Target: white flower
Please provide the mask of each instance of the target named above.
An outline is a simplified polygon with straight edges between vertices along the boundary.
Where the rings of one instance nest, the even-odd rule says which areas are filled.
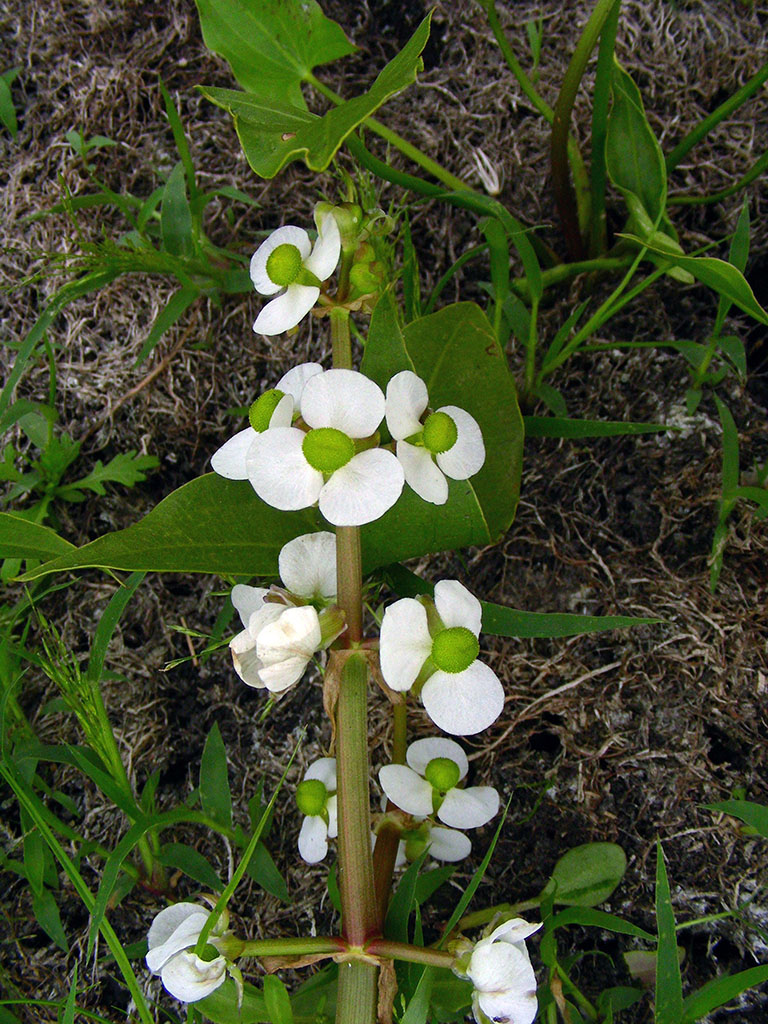
[[[285,544],[279,554],[279,575],[286,589],[294,594],[307,598],[328,600],[337,596],[336,560],[336,535],[326,530],[300,536]]]
[[[147,966],[153,974],[160,975],[163,985],[171,995],[184,1002],[191,1002],[204,998],[226,981],[227,961],[222,954],[206,962],[192,951],[209,916],[209,912],[193,903],[181,902],[166,908],[155,917],[148,934]],[[210,944],[215,946],[218,936],[214,931],[209,940]]]
[[[232,601],[239,613],[245,628],[233,638],[230,644],[235,669],[242,680],[249,686],[268,689],[273,695],[280,696],[301,678],[311,658],[322,646],[322,632],[317,610],[313,606],[288,607],[284,604],[264,601],[268,590],[238,584],[232,591]]]
[[[263,307],[253,325],[254,332],[272,336],[295,327],[314,306],[320,294],[320,284],[329,278],[335,269],[339,259],[341,244],[338,226],[332,212],[317,218],[318,237],[313,250],[307,232],[301,228],[289,225],[277,229],[263,242],[251,259],[250,276],[256,290],[264,296],[283,292]]]
[[[498,812],[499,796],[493,786],[459,788],[458,783],[466,777],[468,766],[466,755],[458,743],[444,738],[426,738],[410,744],[406,753],[407,765],[390,764],[380,768],[379,781],[389,800],[406,813],[424,818],[436,813],[438,818],[449,827],[462,829],[480,827],[488,822]]]
[[[495,928],[488,937],[481,940],[475,945],[465,972],[474,987],[472,999],[473,1013],[477,1024],[488,1024],[488,1021],[515,1024],[531,1024],[537,1014],[536,980],[524,939],[540,928],[540,924],[530,924],[516,917]]]
[[[471,842],[463,832],[433,824],[429,819],[418,823],[415,828],[404,831],[398,847],[398,855],[395,866],[416,860],[427,848],[431,857],[437,860],[447,862],[455,862],[465,859],[471,852]]]
[[[298,414],[302,392],[307,381],[313,376],[322,372],[322,366],[317,363],[304,363],[292,368],[278,382],[275,388],[263,393],[251,407],[249,414],[250,426],[238,432],[215,452],[211,460],[212,469],[218,474],[228,479],[243,480],[247,479],[246,457],[253,441],[264,430],[280,427],[290,427]]]
[[[430,718],[443,731],[456,735],[474,734],[490,726],[503,710],[504,689],[493,671],[477,659],[482,612],[481,603],[456,580],[446,580],[436,583],[433,600],[440,623],[430,631],[426,609],[423,604],[411,597],[398,600],[386,609],[380,632],[380,656],[382,675],[392,690],[408,691],[425,668],[430,673],[421,690],[421,699]]]
[[[331,523],[338,526],[362,525],[379,518],[395,503],[402,490],[404,478],[400,463],[391,452],[378,448],[357,451],[356,443],[374,435],[384,415],[384,396],[376,384],[361,373],[344,369],[332,369],[309,378],[304,388],[301,400],[301,416],[309,428],[308,432],[292,427],[271,429],[257,436],[249,449],[246,460],[249,480],[260,498],[273,507],[284,510],[298,510],[319,503],[320,512]]]
[[[305,816],[300,832],[298,841],[299,853],[306,862],[311,864],[323,861],[328,849],[328,838],[335,838],[337,834],[336,759],[327,757],[318,759],[307,770],[302,781],[297,788],[296,799],[299,808]]]
[[[455,406],[444,406],[429,415],[422,425],[421,418],[427,409],[429,400],[426,384],[415,373],[405,370],[392,377],[387,385],[386,400],[386,420],[389,431],[396,443],[397,457],[403,468],[406,482],[423,499],[435,504],[444,504],[448,497],[448,483],[446,478],[464,480],[476,474],[485,462],[485,450],[480,428],[472,416]]]

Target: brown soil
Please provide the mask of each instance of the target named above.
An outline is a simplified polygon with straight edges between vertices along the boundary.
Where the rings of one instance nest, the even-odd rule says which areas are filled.
[[[660,616],[663,625],[565,640],[485,640],[489,660],[506,684],[507,710],[489,734],[471,743],[473,780],[493,782],[511,802],[508,823],[475,905],[524,898],[539,891],[562,852],[588,840],[615,840],[629,856],[628,873],[607,908],[653,931],[654,845],[662,837],[679,922],[732,909],[755,897],[739,915],[682,931],[686,992],[715,976],[766,961],[768,917],[764,899],[768,846],[702,806],[745,786],[750,799],[768,803],[765,700],[768,687],[768,535],[743,504],[735,510],[718,591],[709,593],[707,559],[716,518],[720,468],[720,426],[710,398],[692,418],[684,418],[685,366],[678,356],[651,350],[578,357],[556,380],[574,417],[677,422],[680,433],[576,442],[528,440],[518,519],[497,547],[426,560],[413,568],[435,577],[456,576],[481,597],[531,610]],[[109,187],[147,196],[177,159],[157,83],[161,76],[179,105],[204,186],[237,185],[260,201],[260,210],[223,203],[209,207],[208,230],[215,242],[249,255],[259,234],[285,221],[306,222],[319,189],[332,196],[335,181],[294,164],[274,182],[261,182],[248,172],[229,120],[192,90],[196,83],[231,85],[226,66],[205,51],[191,2],[50,0],[43,6],[4,0],[0,23],[7,45],[3,65],[23,67],[13,92],[21,120],[18,140],[0,134],[7,183],[0,194],[5,253],[0,301],[8,341],[20,342],[63,277],[49,256],[77,252],[78,234],[66,218],[24,219],[90,184],[63,137],[72,128],[118,141],[92,158]],[[228,409],[244,405],[296,360],[329,357],[325,327],[303,325],[296,338],[271,342],[252,333],[253,296],[198,303],[138,371],[133,364],[151,324],[174,288],[168,279],[131,276],[65,309],[48,335],[56,351],[59,422],[75,439],[86,436],[81,466],[131,448],[158,455],[162,467],[143,485],[57,510],[63,535],[78,544],[136,520],[174,488],[204,471],[212,452],[233,429]],[[190,652],[174,625],[210,632],[224,600],[221,580],[157,575],[146,580],[124,617],[109,654],[105,699],[135,785],[159,769],[158,802],[172,807],[194,789],[204,738],[217,721],[230,757],[230,780],[240,821],[259,782],[271,793],[303,727],[307,735],[289,782],[330,742],[317,677],[293,692],[261,722],[262,698],[238,684],[224,653],[162,673],[163,664]],[[513,85],[476,5],[462,0],[438,9],[420,83],[387,106],[383,119],[456,173],[471,177],[470,147],[479,144],[504,171],[503,202],[560,248],[548,177],[548,131]],[[639,84],[651,121],[667,148],[754,73],[766,58],[767,6],[760,4],[624,2],[617,54]],[[2,902],[0,987],[12,998],[62,1001],[77,964],[80,1006],[123,1021],[129,997],[111,964],[85,962],[86,912],[63,875],[58,899],[71,948],[66,956],[37,927],[24,881],[8,873]],[[292,893],[290,906],[244,884],[234,906],[248,935],[299,934],[333,928],[333,911],[321,893],[327,868],[307,868],[296,857],[297,816],[288,797],[280,801],[269,845]],[[674,176],[670,191],[717,191],[746,170],[767,147],[768,95],[764,92],[702,143]],[[423,15],[420,3],[333,1],[324,8],[361,47],[339,88],[351,96],[397,51]],[[716,303],[706,290],[661,283],[599,339],[706,339]],[[728,327],[748,345],[751,378],[743,388],[731,377],[721,388],[739,427],[742,470],[768,458],[766,331],[738,313]],[[526,53],[524,21],[543,12],[542,93],[551,102],[589,3],[525,3],[506,3],[503,16],[518,53]],[[478,237],[475,220],[463,212],[420,203],[411,213],[426,288]],[[77,655],[84,656],[115,582],[88,571],[41,604]],[[112,848],[125,830],[125,820],[94,787],[70,770],[46,771],[46,778],[78,803],[83,832]],[[569,952],[605,952],[582,959],[575,975],[589,996],[627,979],[619,955],[632,941],[573,928]],[[709,206],[677,208],[674,219],[687,250],[721,238],[734,228],[740,197]],[[44,711],[53,688],[34,667],[25,677],[21,704],[45,742],[79,741],[73,719]],[[753,233],[748,277],[765,305],[768,192],[763,179],[748,189]],[[110,918],[126,944],[140,941],[160,903],[149,893],[133,892]],[[768,1013],[766,992],[751,992],[712,1021],[757,1022]],[[82,211],[77,226],[87,240],[125,229],[113,213]],[[3,850],[18,858],[22,831],[14,801],[3,788]],[[584,286],[579,282],[543,312],[543,336],[551,337]],[[229,851],[192,828],[181,834],[226,874]],[[18,394],[45,401],[49,378],[42,362],[25,372]],[[388,745],[386,709],[376,701],[371,718],[374,763]],[[178,344],[185,343],[160,374],[112,415],[113,406]],[[475,268],[442,297],[481,298]],[[14,1009],[23,1022],[57,1020],[55,1008]],[[81,867],[95,891],[103,862],[92,856]],[[474,870],[472,860],[454,875],[452,898]],[[588,135],[588,98],[582,96],[575,117]],[[620,1021],[651,1020],[648,1001]],[[434,928],[448,905],[439,899],[425,924]],[[474,842],[478,859],[491,837],[488,828]],[[194,895],[194,882],[181,878],[178,897]],[[171,1007],[136,963],[147,990]],[[386,185],[382,204],[402,198]]]

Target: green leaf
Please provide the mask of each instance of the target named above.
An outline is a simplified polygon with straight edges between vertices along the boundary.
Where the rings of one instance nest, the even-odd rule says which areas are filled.
[[[666,431],[670,429],[664,424],[644,423],[622,421],[606,421],[588,420],[554,417],[524,416],[525,433],[527,437],[584,438],[641,434]]]
[[[334,61],[354,52],[357,48],[349,42],[338,24],[327,18],[314,0],[196,0],[204,40],[207,47],[227,61],[235,78],[244,90],[267,97],[282,96],[295,107],[306,108],[300,84],[311,79],[313,67]]]
[[[768,314],[757,301],[751,288],[741,272],[730,263],[713,257],[698,257],[682,255],[656,237],[653,242],[643,240],[634,235],[625,233],[619,235],[647,248],[653,254],[665,257],[669,262],[689,272],[693,277],[729,300],[760,323],[768,324]]]
[[[627,72],[615,60],[612,82],[613,103],[607,125],[606,148],[606,160],[608,173],[613,183],[629,201],[630,209],[633,213],[630,197],[636,198],[652,223],[657,222],[665,210],[667,186],[665,165],[660,146],[647,120],[639,90]]]
[[[682,998],[682,985],[674,915],[661,843],[657,840],[656,903],[656,914],[658,938],[655,995],[655,1024],[679,1024],[682,1018],[683,1003]]]
[[[187,196],[186,181],[183,162],[177,162],[168,178],[164,189],[160,214],[164,250],[175,256],[189,256],[193,253],[192,222],[190,208]]]
[[[391,296],[383,296],[374,311],[361,369],[383,388],[399,370],[412,370],[426,382],[432,408],[453,404],[465,409],[480,424],[486,448],[486,461],[481,471],[468,481],[450,481],[448,502],[438,508],[422,501],[407,486],[397,504],[379,520],[362,528],[364,563],[367,569],[431,552],[496,541],[510,525],[516,509],[521,471],[523,430],[513,381],[493,330],[483,312],[473,303],[458,303],[400,328]]]
[[[75,481],[71,484],[64,484],[57,488],[57,495],[65,500],[76,501],[81,499],[83,490],[89,490],[101,496],[106,494],[105,483],[116,483],[129,487],[146,480],[146,471],[160,465],[156,456],[138,454],[135,450],[129,450],[113,457],[106,465],[97,460],[92,470],[87,476]]]
[[[13,81],[17,76],[20,69],[16,68],[2,73],[0,77],[0,120],[15,141],[18,130],[16,111],[12,96],[10,87]]]
[[[77,966],[75,963],[71,982],[62,1017],[61,1024],[75,1024],[75,1016],[77,989]]]
[[[39,925],[57,946],[66,953],[70,952],[68,942],[62,924],[57,904],[51,892],[47,889],[41,889],[40,891],[32,894],[32,906],[35,917]]]
[[[692,1024],[703,1019],[707,1014],[737,997],[743,992],[768,980],[768,965],[763,964],[740,972],[734,975],[726,975],[713,980],[703,986],[684,1000],[682,1010],[681,1024]]]
[[[94,685],[98,685],[101,679],[107,649],[121,616],[144,577],[144,573],[133,573],[123,585],[114,593],[101,617],[92,642],[86,674],[87,679]]]
[[[555,914],[551,920],[550,927],[555,928],[576,924],[589,927],[595,927],[653,942],[655,941],[655,936],[641,928],[612,914],[588,907],[576,906]]]
[[[286,903],[290,902],[288,890],[284,879],[277,867],[269,851],[263,843],[259,843],[252,856],[247,869],[249,875],[267,892]]]
[[[593,907],[607,900],[621,880],[626,870],[626,857],[621,847],[612,843],[591,843],[578,846],[570,850],[559,859],[552,873],[551,880],[556,886],[553,894],[555,904],[584,907]]]
[[[134,364],[134,368],[140,365],[152,352],[167,330],[173,326],[200,295],[200,291],[194,286],[185,286],[174,293],[163,310],[158,314]]]
[[[752,828],[762,836],[768,838],[768,806],[750,801],[734,799],[704,805],[708,810],[718,811],[739,819]]]
[[[28,579],[67,569],[91,567],[146,571],[172,571],[271,576],[277,576],[277,557],[281,547],[296,536],[316,530],[315,510],[287,513],[274,509],[259,500],[248,481],[231,481],[208,473],[177,489],[140,521],[124,530],[108,534],[78,549],[73,549],[27,574]]]
[[[232,810],[226,751],[218,725],[214,723],[206,739],[200,766],[199,788],[202,810],[221,825],[228,828],[232,826]]]
[[[269,1021],[273,1024],[295,1024],[289,994],[283,982],[274,975],[269,975],[264,978],[263,987],[263,994],[266,1005]]]
[[[738,432],[732,415],[729,409],[718,397],[714,396],[723,432],[722,445],[722,496],[725,501],[739,484],[739,445]]]
[[[513,637],[540,638],[567,637],[615,629],[629,628],[641,625],[651,625],[664,621],[657,618],[622,616],[595,616],[566,613],[539,613],[522,611],[483,601],[482,631],[487,634]]]
[[[50,528],[21,518],[14,514],[0,512],[0,557],[41,560],[64,556],[76,550],[72,544],[60,537]]]
[[[262,1024],[269,1019],[266,1004],[261,991],[247,981],[244,986],[242,1005],[238,1007],[238,991],[233,979],[229,979],[211,994],[196,1002],[195,1006],[214,1024]]]
[[[162,865],[183,871],[187,876],[213,892],[220,892],[224,887],[216,872],[207,859],[194,848],[182,844],[170,843],[163,845],[156,857]]]
[[[404,873],[397,886],[390,901],[384,926],[384,933],[385,937],[394,941],[407,943],[409,939],[408,921],[414,905],[416,886],[421,868],[427,856],[426,850],[423,855],[413,862]]]
[[[420,55],[428,40],[431,12],[422,22],[406,45],[381,71],[368,91],[342,103],[320,116],[311,113],[289,100],[274,98],[285,96],[285,91],[267,92],[262,88],[252,92],[241,92],[202,86],[201,91],[209,100],[227,110],[232,115],[243,150],[252,169],[263,178],[273,178],[287,163],[301,158],[311,170],[320,171],[326,169],[339,148],[348,136],[390,98],[414,82],[422,64]]]

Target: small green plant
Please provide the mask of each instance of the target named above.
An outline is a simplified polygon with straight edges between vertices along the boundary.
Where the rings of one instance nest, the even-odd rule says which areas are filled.
[[[15,141],[17,136],[18,128],[16,110],[10,88],[22,69],[18,66],[0,73],[0,121]]]

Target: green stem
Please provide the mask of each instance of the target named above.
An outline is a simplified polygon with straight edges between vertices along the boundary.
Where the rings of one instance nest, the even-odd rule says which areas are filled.
[[[573,259],[581,259],[585,254],[579,219],[576,195],[570,181],[567,149],[571,115],[578,90],[590,56],[598,40],[608,16],[617,0],[598,0],[594,10],[582,33],[568,67],[555,105],[551,141],[551,169],[556,203],[563,226],[569,251]]]
[[[373,1024],[377,1019],[378,985],[378,969],[375,965],[357,961],[339,963],[337,998],[336,1024]]]
[[[395,147],[405,156],[452,190],[466,190],[470,188],[463,180],[450,173],[437,162],[429,157],[416,147],[373,117],[367,117],[364,123],[373,132]],[[310,71],[305,80],[322,95],[338,106],[345,102],[342,97],[320,81]]]
[[[455,959],[451,953],[426,947],[413,946],[409,944],[381,939],[376,939],[366,947],[366,952],[379,956],[451,970]]]
[[[373,852],[374,885],[380,926],[382,930],[388,907],[400,835],[400,830],[394,822],[385,820],[379,828]],[[394,705],[393,712],[394,720],[392,761],[396,764],[405,764],[407,741],[407,704],[403,703]],[[388,801],[387,810],[395,806]]]
[[[456,927],[456,931],[464,932],[484,925],[490,922],[495,916],[503,914],[508,919],[528,910],[540,908],[540,900],[536,898],[520,902],[514,904],[504,903],[496,905],[473,912],[461,918]]]
[[[559,264],[541,272],[543,290],[567,281],[579,275],[584,274],[608,272],[625,269],[631,261],[631,257],[603,257],[592,259]],[[531,302],[531,295],[530,288],[525,277],[510,281],[510,290],[521,299]]]
[[[297,937],[291,938],[249,940],[243,942],[240,956],[257,958],[268,956],[296,956],[318,954],[329,954],[334,955],[345,949],[345,944],[342,939],[331,937]]]
[[[620,0],[617,1],[609,14],[600,37],[592,110],[592,139],[590,181],[590,237],[589,252],[594,256],[605,252],[607,247],[607,230],[605,196],[607,180],[606,147],[608,112],[612,81],[616,34],[620,9]]]
[[[529,334],[526,346],[525,359],[525,398],[529,403],[533,401],[536,379],[537,322],[538,309],[539,303],[538,299],[534,298],[531,304]]]

